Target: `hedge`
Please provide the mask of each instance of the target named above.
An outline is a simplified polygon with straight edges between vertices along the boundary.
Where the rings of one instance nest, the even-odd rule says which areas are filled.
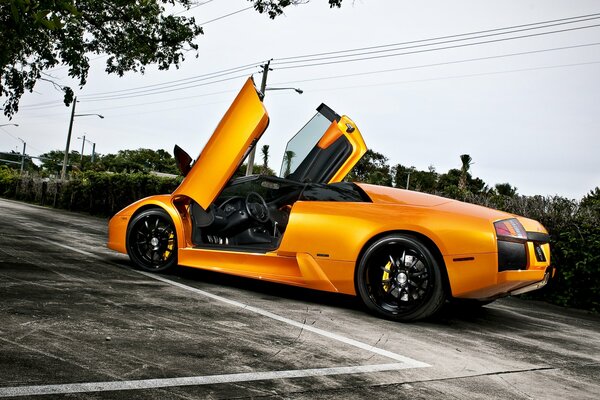
[[[166,178],[149,174],[139,173],[128,174],[124,173],[86,172],[79,174],[73,179],[66,181],[44,178],[45,179],[27,176],[20,178],[17,173],[6,168],[0,170],[0,195],[5,197],[73,211],[85,211],[93,215],[106,216],[111,216],[126,206],[139,199],[156,194],[170,194],[181,182],[181,178]]]
[[[533,292],[525,297],[545,300],[554,304],[600,312],[600,200],[581,202],[557,196],[488,196],[465,193],[458,199],[520,215],[540,221],[550,232],[552,253],[551,262],[557,269],[557,275],[546,288]],[[84,211],[96,215],[110,216],[134,201],[153,194],[170,193],[179,185],[181,179],[165,178],[147,174],[114,174],[99,172],[86,172],[65,183],[56,180],[27,177],[20,178],[18,173],[8,168],[0,168],[0,196],[76,211]]]

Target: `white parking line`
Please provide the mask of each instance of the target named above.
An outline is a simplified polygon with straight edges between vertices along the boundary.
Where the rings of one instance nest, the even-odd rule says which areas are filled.
[[[0,388],[0,397],[11,397],[41,395],[62,394],[131,390],[151,389],[171,387],[192,386],[256,381],[265,380],[299,378],[377,372],[401,370],[413,367],[400,363],[384,364],[361,366],[294,370],[216,375],[189,377],[124,381],[117,381],[82,383],[50,385],[43,385]]]
[[[289,319],[260,308],[255,307],[233,300],[228,299],[181,283],[170,280],[158,275],[136,270],[139,273],[153,279],[202,295],[251,312],[294,326],[343,343],[349,345],[383,356],[408,365],[412,368],[423,367],[428,367],[429,365],[413,359],[352,339],[321,329]]]
[[[349,338],[286,318],[266,310],[236,301],[153,274],[141,271],[131,270],[147,277],[245,310],[328,338],[396,361],[395,363],[342,367],[276,371],[201,376],[174,378],[103,382],[7,387],[0,388],[0,397],[41,395],[123,390],[132,390],[227,383],[277,379],[311,377],[334,375],[366,373],[428,367],[428,364]],[[105,261],[99,256],[93,253],[49,240],[40,238],[45,241],[87,256]]]

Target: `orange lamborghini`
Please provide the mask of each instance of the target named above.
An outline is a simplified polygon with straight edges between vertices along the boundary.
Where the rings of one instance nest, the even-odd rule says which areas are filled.
[[[181,265],[320,290],[357,295],[372,312],[390,319],[408,321],[424,318],[436,312],[446,300],[456,299],[474,304],[483,304],[502,296],[521,293],[543,287],[552,275],[548,233],[540,223],[523,217],[427,194],[366,184],[343,182],[344,178],[366,151],[365,143],[355,123],[322,104],[314,116],[287,144],[279,177],[258,175],[231,178],[269,125],[269,117],[252,79],[248,79],[194,163],[186,153],[176,146],[175,155],[184,180],[172,194],[153,196],[137,201],[116,214],[109,222],[108,248],[128,254],[134,266],[149,271],[163,271]]]

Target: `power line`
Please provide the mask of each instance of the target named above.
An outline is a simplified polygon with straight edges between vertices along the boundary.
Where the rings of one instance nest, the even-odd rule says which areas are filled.
[[[385,58],[407,55],[417,54],[436,51],[467,47],[485,44],[494,43],[539,36],[583,29],[598,27],[600,24],[571,28],[553,31],[540,33],[524,35],[507,38],[489,40],[472,43],[468,43],[456,45],[440,47],[431,49],[425,49],[399,53],[365,57],[347,60],[327,61],[317,63],[287,66],[275,68],[279,70],[301,68],[335,64]]]
[[[401,47],[397,48],[371,51],[346,55],[330,56],[298,61],[285,61],[277,63],[278,65],[299,63],[302,62],[310,62],[324,60],[337,59],[365,55],[383,53],[389,52],[437,45],[478,39],[521,32],[528,31],[535,29],[541,29],[556,26],[575,23],[583,22],[600,18],[600,16],[596,17],[573,21],[565,22],[554,24],[549,24],[541,26],[532,27],[497,33],[492,33],[476,36],[471,36],[466,38],[454,39],[432,43]],[[431,41],[429,38],[421,41]],[[464,35],[458,35],[463,37]]]
[[[279,58],[276,60],[288,60],[298,58],[305,58],[326,55],[338,54],[348,52],[360,51],[388,47],[406,45],[425,42],[428,41],[441,40],[465,36],[475,35],[483,33],[497,32],[498,31],[519,28],[536,25],[552,23],[576,19],[600,16],[600,13],[596,13],[592,14],[588,14],[580,16],[551,20],[505,27],[479,31],[475,31],[466,33],[443,36],[426,39],[421,39],[412,41],[373,46],[351,49],[309,54],[308,55],[294,56]],[[572,21],[575,22],[582,22],[580,21]]]
[[[522,52],[482,57],[443,62],[428,64],[395,68],[380,70],[348,74],[323,77],[299,80],[273,83],[275,85],[283,85],[292,84],[315,81],[326,80],[359,76],[368,75],[406,70],[418,69],[439,66],[456,64],[502,58],[540,53],[554,51],[558,51],[562,50],[600,45],[600,42],[593,43],[545,49]]]
[[[195,83],[193,82],[203,81],[251,69],[261,64],[261,61],[249,64],[195,76],[166,82],[157,84],[146,85],[133,88],[117,90],[115,91],[97,92],[79,96],[81,99],[85,99],[89,101],[99,98],[107,98],[114,94],[119,97],[125,94],[142,93],[149,91],[143,89],[152,88],[156,88],[155,90],[167,89],[172,87],[181,86],[178,82]],[[61,100],[54,100],[56,101],[51,101],[22,106],[21,108],[27,109],[55,107],[64,104]]]
[[[557,33],[589,28],[600,26],[599,24],[589,26],[569,28],[558,30],[518,36],[507,38],[503,38],[448,46],[417,50],[406,52],[365,57],[357,58],[346,60],[327,61],[318,63],[284,66],[276,69],[291,69],[350,62],[384,58],[405,55],[444,50],[506,41]],[[177,90],[182,90],[205,85],[206,84],[211,84],[233,79],[236,79],[241,76],[234,77],[196,85],[188,85],[188,83],[181,83],[165,86],[159,90],[150,89],[134,91],[128,94],[120,95],[108,95],[104,97],[89,97],[87,101],[100,101],[114,99],[118,99],[157,94],[166,93]],[[212,78],[199,78],[197,81],[207,80]],[[227,75],[230,73],[224,73],[218,76]],[[241,69],[235,71],[241,72]]]
[[[1,132],[2,131],[14,139],[19,141],[21,142],[23,141],[19,138],[15,136],[8,131],[6,130],[2,127],[0,127]]]
[[[161,83],[114,91],[93,93],[79,97],[91,101],[100,101],[129,98],[149,95],[166,93],[178,90],[183,90],[239,78],[237,76],[196,85],[189,85],[192,83],[205,81],[254,68],[260,64],[259,62],[187,78]],[[599,25],[570,28],[566,29],[492,40],[419,50],[406,52],[340,60],[312,63],[316,59],[301,61],[290,61],[285,63],[300,63],[300,65],[289,65],[277,68],[281,69],[300,68],[314,66],[366,60],[450,49],[524,38],[529,37],[563,32],[599,26]],[[570,20],[560,24],[582,22],[581,18],[600,15],[599,13],[579,17],[575,17],[523,25],[518,25],[514,27],[545,24],[552,22]],[[44,108],[58,106],[60,101],[41,103],[22,107],[27,108]],[[322,60],[343,57],[355,57],[361,53],[339,56],[322,58]],[[422,47],[442,44],[447,42],[440,42],[436,43],[424,44],[415,47]],[[478,32],[490,32],[494,31],[512,29],[513,27],[508,27]],[[466,33],[456,35],[446,36],[443,38],[458,37],[474,34]],[[406,43],[432,41],[440,38],[434,38]],[[460,38],[462,40],[472,40],[479,37]],[[547,25],[542,27],[530,28],[535,29],[543,28],[554,25]],[[509,32],[496,33],[495,35],[513,33]],[[401,49],[396,48],[388,51],[397,51]],[[392,45],[372,46],[374,47],[383,47]],[[344,50],[340,52],[356,51],[354,50]],[[508,55],[491,57],[493,58],[508,56]],[[457,39],[448,42],[454,42],[460,40]],[[576,18],[580,19],[577,21],[571,21]],[[310,64],[301,64],[306,61]],[[307,56],[296,56],[299,58]]]
[[[130,94],[137,93],[142,93],[154,90],[157,90],[180,86],[196,82],[203,81],[229,75],[231,74],[253,69],[261,64],[258,62],[237,67],[206,74],[161,83],[142,86],[134,88],[124,89],[113,91],[91,93],[89,94],[78,96],[82,99],[87,99],[106,96],[121,93],[126,93]]]
[[[201,83],[184,87],[177,88],[173,88],[165,90],[155,91],[146,93],[136,94],[126,94],[118,96],[110,96],[90,99],[86,99],[86,102],[91,102],[111,100],[126,99],[128,98],[139,97],[158,94],[169,93],[174,91],[185,90],[198,87],[219,83],[241,78],[248,77],[244,74],[209,82]]]
[[[253,6],[250,6],[245,8],[229,13],[224,15],[207,21],[198,24],[200,25],[204,25],[223,19],[228,17],[242,12],[253,8]]]
[[[592,62],[587,62],[547,66],[536,67],[492,72],[478,73],[432,78],[428,78],[415,80],[401,81],[383,83],[348,86],[343,87],[327,88],[316,89],[312,92],[335,90],[353,89],[383,86],[387,86],[399,84],[403,84],[424,82],[433,81],[464,78],[494,75],[509,73],[533,71],[537,70],[561,68],[588,65],[600,64],[600,61],[590,61]]]
[[[417,69],[448,65],[502,58],[520,56],[524,55],[586,47],[600,45],[600,42],[577,45],[558,47],[546,49],[535,50],[491,56],[473,58],[429,64],[428,64],[388,69],[333,76],[315,78],[275,83],[281,85],[295,83],[307,82],[333,79],[375,74],[405,70]],[[205,97],[225,93],[231,91],[219,91],[204,94],[177,98],[151,102],[147,102],[116,107],[106,107],[98,110],[105,110],[126,107],[131,107],[169,102],[187,99]],[[114,99],[138,97],[138,95],[132,94],[115,97],[110,99]],[[96,98],[87,101],[103,101],[108,99]],[[209,82],[198,86],[202,86],[218,82]],[[166,91],[169,92],[186,88],[180,88]],[[233,78],[243,77],[246,75],[241,75]]]

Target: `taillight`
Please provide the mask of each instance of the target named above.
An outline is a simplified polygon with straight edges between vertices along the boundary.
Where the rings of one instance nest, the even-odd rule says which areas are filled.
[[[527,233],[525,229],[519,221],[515,218],[511,218],[504,220],[498,221],[494,223],[496,234],[499,240],[516,241],[527,241]]]

